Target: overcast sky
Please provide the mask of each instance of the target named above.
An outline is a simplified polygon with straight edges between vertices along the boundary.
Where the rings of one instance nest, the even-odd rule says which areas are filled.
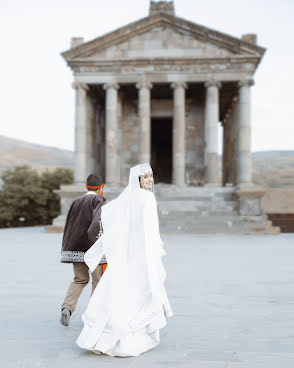
[[[48,1],[32,0],[1,0],[0,6],[1,74],[0,97],[0,134],[42,144],[73,150],[74,140],[74,92],[71,87],[73,76],[59,52],[68,50],[71,36],[82,36],[87,41],[147,15],[150,0],[52,0]],[[255,75],[255,85],[252,89],[252,150],[294,150],[294,45],[293,41],[294,33],[293,21],[294,11],[294,0],[175,0],[176,15],[239,38],[244,33],[258,33],[258,45],[266,47],[267,51]]]

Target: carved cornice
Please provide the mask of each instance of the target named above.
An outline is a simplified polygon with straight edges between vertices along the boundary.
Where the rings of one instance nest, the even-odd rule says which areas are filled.
[[[238,82],[238,84],[239,87],[249,87],[253,85],[254,85],[254,80],[252,79],[245,79]]]
[[[72,84],[72,88],[77,89],[75,90],[81,89],[87,92],[88,90],[89,92],[89,86],[85,83],[74,81]]]
[[[108,89],[112,89],[110,88],[118,90],[119,88],[119,86],[117,82],[107,82],[109,83],[105,83],[103,86],[103,89],[107,90]]]
[[[153,86],[151,82],[147,81],[143,80],[145,81],[141,81],[136,84],[136,88],[138,89],[145,88],[151,89]]]
[[[205,87],[207,88],[211,87],[215,87],[220,88],[221,86],[221,82],[216,80],[210,80],[206,82],[205,83]]]
[[[157,82],[158,74],[176,73],[179,75],[183,75],[182,80],[186,80],[188,72],[190,77],[189,80],[199,80],[200,75],[203,75],[202,81],[206,81],[208,75],[210,79],[223,80],[228,80],[225,75],[230,75],[231,80],[238,81],[243,79],[252,77],[258,62],[258,58],[248,58],[244,59],[239,57],[235,59],[228,58],[206,59],[208,58],[199,59],[195,58],[167,59],[162,58],[152,59],[121,60],[91,61],[74,61],[69,63],[76,76],[87,74],[89,78],[86,83],[91,83],[92,75],[94,82],[96,75],[103,73],[111,74],[115,80],[120,81],[129,76],[136,74],[136,82],[140,81],[143,73],[146,75],[146,79],[153,83]],[[246,65],[248,63],[252,64],[252,68],[249,72]],[[152,65],[152,70],[149,66]]]
[[[184,81],[180,81],[178,82],[174,82],[171,84],[171,88],[173,89],[182,88],[187,89],[187,83],[183,82]]]
[[[245,63],[251,63],[256,68],[258,64],[259,59],[255,57],[246,56],[242,57],[238,57],[198,58],[193,57],[189,58],[155,58],[125,59],[103,60],[86,60],[78,59],[67,62],[69,63],[67,64],[73,68],[80,67],[86,68],[87,67],[96,67],[94,68],[105,67],[115,70],[119,67],[126,66],[129,70],[131,66],[132,67],[138,67],[148,65],[152,65],[156,67],[169,65],[171,66],[184,67],[188,66],[197,67],[201,66],[202,67],[213,65],[215,65],[215,71],[226,71],[224,70],[242,66]],[[217,69],[218,65],[222,65],[221,69]],[[253,75],[254,69],[248,73]],[[244,69],[244,73],[249,71]]]

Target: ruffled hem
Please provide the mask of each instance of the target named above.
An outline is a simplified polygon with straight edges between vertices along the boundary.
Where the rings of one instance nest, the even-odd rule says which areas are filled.
[[[124,337],[120,338],[113,344],[109,347],[107,333],[104,331],[92,351],[95,353],[102,353],[114,357],[118,357],[137,356],[144,352],[148,351],[158,345],[160,341],[159,334],[159,329],[155,331],[148,333],[148,326],[138,331],[130,333]]]
[[[163,307],[162,310],[153,317],[145,326],[138,329],[134,329],[132,330],[124,336],[119,336],[115,335],[111,327],[106,324],[99,336],[94,337],[97,332],[97,326],[92,326],[85,324],[85,325],[77,341],[77,345],[82,348],[89,350],[97,354],[104,354],[115,357],[116,356],[123,357],[132,356],[136,356],[155,347],[160,341],[159,334],[159,330],[166,326],[166,320]],[[94,344],[92,343],[96,340]]]

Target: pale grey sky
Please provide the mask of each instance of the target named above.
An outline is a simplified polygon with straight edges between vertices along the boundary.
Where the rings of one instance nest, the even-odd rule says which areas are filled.
[[[71,36],[83,36],[87,41],[147,15],[149,6],[149,0],[52,0],[48,1],[32,0],[1,0],[0,7],[1,78],[0,93],[0,134],[42,144],[73,150],[74,138],[74,92],[71,87],[72,75],[59,53],[69,48]],[[294,30],[293,22],[294,10],[294,0],[175,0],[176,15],[239,38],[243,33],[257,33],[259,45],[268,49],[255,75],[255,85],[252,89],[252,122],[253,126],[252,143],[252,150],[294,150],[294,95],[293,91],[294,79],[294,48],[293,44]]]

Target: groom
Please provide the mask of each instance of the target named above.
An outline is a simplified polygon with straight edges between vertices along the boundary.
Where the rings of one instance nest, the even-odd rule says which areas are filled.
[[[102,181],[101,177],[92,174],[87,177],[87,183],[86,187],[88,192],[74,200],[68,213],[65,225],[62,244],[61,259],[61,263],[73,263],[74,280],[70,285],[63,303],[61,307],[61,317],[60,321],[63,326],[68,326],[71,314],[74,312],[78,299],[81,294],[83,289],[89,281],[89,270],[87,266],[84,262],[84,254],[94,243],[102,233],[101,218],[101,208],[106,200],[103,196],[103,189],[104,185]],[[92,273],[92,294],[102,275],[102,263],[107,263],[102,261]]]

